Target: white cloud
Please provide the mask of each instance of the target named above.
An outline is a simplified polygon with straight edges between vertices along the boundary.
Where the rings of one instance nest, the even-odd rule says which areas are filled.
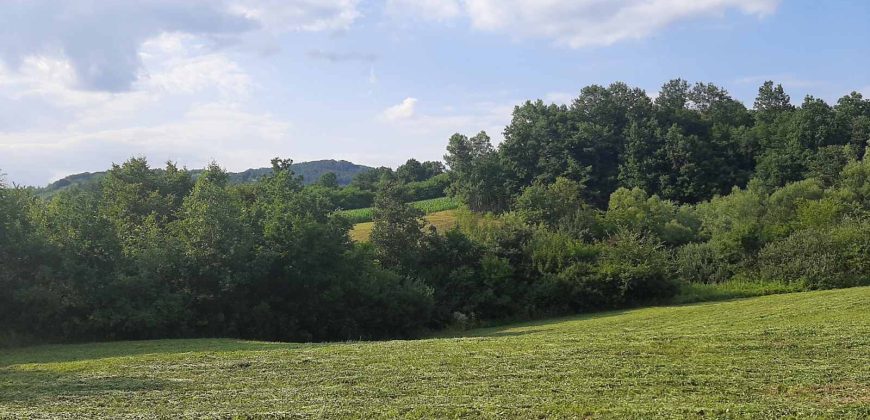
[[[178,33],[160,35],[144,42],[141,53],[142,69],[128,92],[81,91],[69,82],[76,79],[72,64],[66,60],[49,57],[35,56],[26,58],[18,72],[0,67],[0,118],[34,120],[0,130],[0,166],[12,181],[33,185],[45,184],[50,173],[57,177],[77,172],[103,170],[112,162],[120,162],[135,154],[147,155],[156,165],[167,159],[177,160],[182,164],[198,168],[214,158],[234,170],[267,165],[270,158],[281,153],[289,137],[290,125],[269,115],[247,110],[246,104],[255,85],[248,74],[234,61],[224,54],[204,49],[197,37]]]
[[[736,10],[749,15],[764,16],[775,11],[781,0],[464,0],[461,8],[456,0],[430,0],[418,2],[396,0],[391,2],[403,5],[403,12],[413,12],[422,17],[451,18],[463,15],[469,19],[473,28],[483,31],[502,33],[514,36],[550,39],[561,45],[573,48],[608,45],[625,40],[643,38],[678,21],[703,16],[720,15],[729,10]]]
[[[418,17],[427,20],[431,20],[440,21],[455,18],[461,15],[462,11],[462,6],[459,1],[455,0],[387,0],[386,5],[386,12],[394,16],[403,16],[408,15]]]
[[[143,64],[139,53],[145,42],[167,32],[194,35],[217,45],[240,39],[245,34],[264,32],[276,33],[291,31],[335,31],[348,29],[360,15],[357,0],[143,0],[134,2],[118,0],[66,0],[62,2],[52,0],[0,1],[0,58],[10,70],[19,70],[20,64],[33,57],[47,57],[67,61],[74,71],[75,78],[70,83],[83,90],[119,92],[130,90]]]
[[[324,31],[347,30],[361,15],[358,9],[359,0],[238,0],[230,2],[230,10],[245,17],[259,22],[266,28],[273,31]]]
[[[106,169],[108,162],[120,162],[129,158],[132,153],[148,156],[152,164],[160,165],[165,160],[174,160],[191,167],[202,167],[214,158],[232,170],[267,166],[270,158],[286,149],[290,125],[266,115],[260,115],[244,111],[234,104],[211,103],[193,107],[178,120],[147,126],[135,126],[126,128],[88,131],[67,130],[0,133],[0,154],[2,158],[3,171],[10,174],[10,179],[32,184],[46,182],[44,169],[34,167],[33,162],[52,169],[54,179],[73,173]]]
[[[393,119],[385,118],[391,125],[393,129],[397,129],[405,135],[432,139],[438,148],[442,148],[449,136],[457,132],[468,134],[475,134],[480,131],[486,131],[496,143],[501,142],[503,129],[510,121],[514,105],[520,101],[508,101],[503,103],[487,102],[480,102],[458,107],[449,106],[445,108],[444,112],[420,114],[412,113],[412,117]],[[408,98],[401,104],[391,108],[397,108],[413,97]]]
[[[382,114],[383,118],[388,121],[397,121],[406,120],[414,117],[416,104],[418,100],[412,97],[407,97],[400,103],[386,109]]]
[[[221,53],[208,52],[207,47],[197,42],[195,37],[179,33],[164,33],[143,43],[140,55],[143,62],[143,68],[135,87],[146,90],[159,90],[170,93],[190,93],[213,87],[226,96],[246,96],[253,85],[251,78],[241,69],[239,65]]]

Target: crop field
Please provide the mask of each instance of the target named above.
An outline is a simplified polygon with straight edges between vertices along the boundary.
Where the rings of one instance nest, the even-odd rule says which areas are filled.
[[[427,214],[424,218],[428,226],[433,226],[440,231],[447,230],[455,226],[457,222],[455,210],[445,210]],[[350,232],[351,239],[357,242],[368,242],[374,223],[372,222],[363,222],[354,225]]]
[[[426,214],[429,214],[442,211],[455,209],[459,207],[459,201],[450,197],[442,197],[432,199],[417,201],[408,204],[421,210]],[[373,221],[373,207],[354,209],[340,211],[339,213],[347,217],[352,223],[361,223]]]
[[[796,293],[721,302],[617,311],[476,330],[423,340],[313,344],[268,343],[225,339],[171,340],[44,346],[0,351],[0,417],[227,417],[257,414],[324,418],[451,417],[518,418],[562,417],[573,418],[746,417],[757,418],[794,417],[869,418],[870,407],[870,287],[829,291]]]

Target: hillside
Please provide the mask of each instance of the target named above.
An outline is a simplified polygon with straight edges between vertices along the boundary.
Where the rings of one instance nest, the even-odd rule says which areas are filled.
[[[320,160],[316,161],[294,163],[291,167],[296,174],[302,176],[304,185],[316,182],[324,174],[330,172],[336,173],[339,185],[346,185],[350,183],[354,175],[363,172],[374,169],[370,167],[342,160]],[[95,183],[105,175],[105,171],[92,173],[88,172],[70,175],[39,189],[40,196],[50,196],[57,192],[73,186],[82,186]],[[229,172],[231,183],[244,183],[253,182],[271,171],[270,167],[248,169],[240,172]],[[195,169],[190,171],[195,178],[203,170]]]
[[[870,287],[790,294],[714,303],[620,311],[471,331],[461,336],[412,341],[317,344],[283,344],[222,339],[150,341],[40,347],[0,351],[0,417],[63,416],[75,417],[160,416],[228,417],[237,414],[284,414],[303,417],[519,417],[744,417],[765,418],[789,416],[867,418],[870,407]]]

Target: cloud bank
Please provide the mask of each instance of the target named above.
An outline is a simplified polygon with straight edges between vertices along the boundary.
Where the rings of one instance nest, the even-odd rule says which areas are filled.
[[[780,0],[463,0],[428,0],[419,2],[408,0],[390,0],[387,11],[430,20],[443,20],[464,17],[474,29],[487,32],[500,33],[515,37],[539,38],[551,40],[557,44],[573,48],[610,45],[625,40],[644,38],[674,23],[691,18],[723,14],[729,11],[737,11],[748,15],[765,16],[776,10]]]
[[[253,31],[323,31],[347,29],[360,14],[355,0],[293,0],[289,1],[267,0],[146,0],[138,1],[116,0],[33,0],[23,1],[13,0],[0,3],[0,57],[9,69],[16,70],[30,57],[44,56],[68,60],[74,72],[76,87],[85,90],[117,92],[129,90],[138,77],[142,62],[139,52],[142,45],[148,40],[164,33],[184,33],[219,40]]]

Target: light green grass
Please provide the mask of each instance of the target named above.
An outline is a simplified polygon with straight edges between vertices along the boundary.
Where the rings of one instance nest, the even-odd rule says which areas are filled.
[[[409,203],[412,206],[421,210],[426,214],[429,214],[458,208],[460,204],[458,200],[450,197],[441,197],[432,199],[418,201]],[[353,223],[361,223],[373,221],[373,207],[359,209],[343,210],[338,213],[346,217]]]
[[[868,418],[870,411],[870,287],[830,291],[797,293],[723,302],[611,312],[473,331],[463,337],[405,341],[317,344],[278,344],[224,339],[151,341],[47,346],[0,351],[0,417],[227,417],[238,415],[269,414],[323,418],[428,417],[538,418],[543,417],[595,418],[730,417],[769,418],[796,416],[840,418]]]

